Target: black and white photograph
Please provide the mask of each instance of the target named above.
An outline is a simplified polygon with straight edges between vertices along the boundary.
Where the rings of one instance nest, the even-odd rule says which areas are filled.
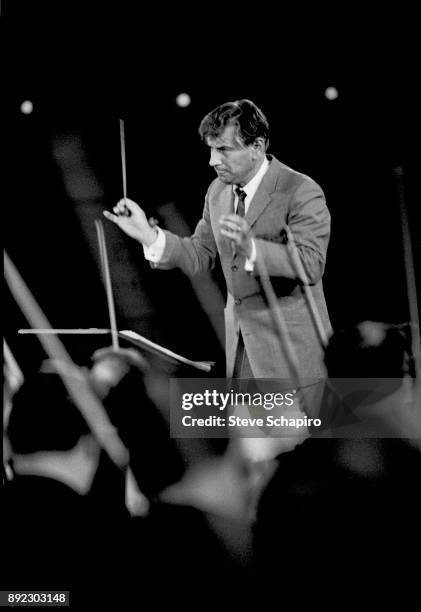
[[[420,549],[421,479],[420,218],[418,184],[419,68],[415,11],[406,7],[334,6],[158,3],[32,2],[3,0],[0,5],[2,78],[3,356],[2,560],[0,606],[186,610],[270,607],[278,610],[332,608],[420,610],[421,584],[416,556]]]

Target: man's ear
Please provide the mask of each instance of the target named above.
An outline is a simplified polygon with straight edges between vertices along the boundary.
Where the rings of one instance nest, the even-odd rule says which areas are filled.
[[[256,138],[253,144],[253,148],[257,151],[264,153],[266,149],[265,141],[264,138],[260,137]]]

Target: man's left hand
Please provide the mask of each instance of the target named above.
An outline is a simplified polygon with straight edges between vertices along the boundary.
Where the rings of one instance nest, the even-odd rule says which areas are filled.
[[[233,214],[226,215],[223,215],[219,220],[221,234],[228,238],[236,247],[239,252],[243,254],[246,258],[250,258],[252,252],[251,229],[244,217]]]

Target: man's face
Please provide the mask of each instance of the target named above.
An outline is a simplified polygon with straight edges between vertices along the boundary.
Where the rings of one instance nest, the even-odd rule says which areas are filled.
[[[255,147],[242,145],[235,137],[235,127],[231,125],[226,127],[222,133],[216,138],[208,137],[206,141],[210,149],[210,166],[214,167],[220,180],[224,183],[229,184],[234,184],[242,186],[251,180],[256,172],[260,159],[257,151]]]

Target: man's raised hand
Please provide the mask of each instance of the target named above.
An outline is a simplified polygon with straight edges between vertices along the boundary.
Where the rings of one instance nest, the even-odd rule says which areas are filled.
[[[128,198],[123,198],[114,206],[113,210],[114,214],[108,211],[102,211],[105,217],[120,227],[126,234],[142,243],[145,246],[150,246],[156,240],[157,234],[157,230],[151,227],[142,208],[136,203]]]

